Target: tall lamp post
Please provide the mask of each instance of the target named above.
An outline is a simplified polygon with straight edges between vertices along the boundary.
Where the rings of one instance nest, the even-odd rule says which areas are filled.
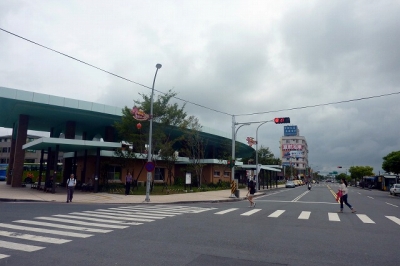
[[[258,185],[258,189],[260,189],[259,177],[259,173],[258,158],[258,129],[264,124],[268,122],[274,121],[272,120],[268,121],[262,122],[260,125],[259,124],[256,130],[256,167],[257,179],[256,181]]]
[[[150,118],[149,135],[149,139],[147,152],[148,154],[147,162],[151,162],[152,142],[152,133],[153,113],[153,103],[154,87],[156,78],[158,71],[162,66],[161,64],[157,64],[156,66],[156,70],[153,81],[152,88],[150,103]],[[146,202],[150,202],[150,196],[149,198],[150,190],[150,182],[152,178],[152,172],[148,171],[147,175],[146,190],[146,196],[145,200]]]
[[[239,129],[243,126],[250,125],[250,123],[236,123],[235,120],[235,116],[232,116],[232,162],[234,162],[235,158],[235,148],[236,136]],[[234,163],[232,163],[231,174],[231,181],[234,181],[235,173],[235,167]],[[230,198],[236,198],[235,194],[231,194]],[[241,125],[235,130],[236,125],[240,125],[239,124]]]

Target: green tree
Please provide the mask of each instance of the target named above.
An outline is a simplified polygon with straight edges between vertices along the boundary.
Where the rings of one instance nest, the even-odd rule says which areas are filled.
[[[152,144],[152,149],[151,153],[153,162],[155,160],[154,155],[156,154],[166,163],[169,179],[169,183],[171,184],[172,169],[177,159],[175,155],[176,145],[180,140],[179,134],[176,134],[176,127],[184,127],[187,123],[187,115],[184,109],[185,105],[180,107],[175,103],[170,103],[171,99],[178,94],[170,90],[166,93],[159,96],[153,100],[153,121]],[[115,152],[118,156],[127,160],[131,160],[136,158],[136,154],[141,154],[144,158],[148,156],[145,153],[145,146],[148,142],[150,120],[144,121],[138,121],[134,119],[129,108],[125,107],[122,112],[123,114],[120,122],[116,122],[115,126],[121,139],[127,142],[127,145],[120,150]],[[140,100],[134,100],[136,107],[142,110],[147,114],[150,114],[151,102],[151,98],[144,94],[138,94],[143,98]],[[142,124],[142,128],[138,130],[137,126],[138,122]]]
[[[362,179],[365,176],[372,176],[374,175],[373,171],[373,167],[369,166],[352,166],[349,168],[349,172],[351,175],[351,179],[354,179],[355,185],[357,181]]]
[[[396,174],[397,176],[400,172],[400,151],[394,151],[383,157],[382,169],[389,173],[391,172]]]

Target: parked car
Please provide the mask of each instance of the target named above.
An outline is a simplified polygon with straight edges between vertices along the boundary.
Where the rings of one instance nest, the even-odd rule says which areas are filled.
[[[292,181],[287,181],[285,187],[288,188],[295,188],[296,186],[294,182]]]
[[[400,194],[400,184],[393,184],[391,188],[390,189],[390,195],[392,195],[397,196],[395,195]]]

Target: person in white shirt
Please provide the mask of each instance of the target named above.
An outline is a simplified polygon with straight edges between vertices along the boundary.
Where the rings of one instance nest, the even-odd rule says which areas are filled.
[[[67,191],[67,203],[72,202],[73,195],[74,191],[74,188],[76,184],[76,180],[74,174],[71,174],[69,179],[68,179],[66,183]]]
[[[342,193],[342,196],[340,198],[340,211],[338,212],[342,213],[343,211],[343,203],[345,203],[352,211],[352,213],[354,213],[356,212],[354,208],[348,203],[347,198],[348,197],[347,192],[348,194],[347,182],[346,180],[342,178],[341,181],[341,185],[339,187],[339,191],[343,192]]]

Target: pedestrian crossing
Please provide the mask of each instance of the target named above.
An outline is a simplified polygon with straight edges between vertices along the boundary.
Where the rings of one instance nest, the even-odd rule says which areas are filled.
[[[267,219],[290,219],[296,216],[298,220],[306,220],[313,219],[313,212],[309,211],[277,210],[264,210],[260,208],[232,208],[222,209],[206,207],[181,206],[167,205],[137,205],[135,206],[126,206],[67,213],[68,214],[56,214],[49,216],[39,216],[32,219],[21,219],[13,221],[9,223],[0,223],[0,260],[6,259],[11,257],[6,250],[11,250],[23,252],[32,252],[44,249],[54,245],[58,245],[67,243],[77,239],[86,239],[97,235],[110,233],[116,230],[122,230],[132,226],[139,226],[147,223],[151,223],[178,216],[206,212],[210,212],[210,215],[232,215],[245,218],[253,215],[266,214]],[[343,218],[356,217],[361,223],[368,224],[375,224],[375,221],[365,214],[345,215],[332,212],[327,212],[325,217],[330,222],[341,222]],[[396,225],[400,225],[400,218],[393,216],[385,216],[385,219]]]
[[[0,223],[0,260],[11,257],[11,254],[3,254],[10,250],[25,252],[32,252],[44,249],[50,244],[62,244],[70,242],[78,238],[87,238],[95,236],[97,234],[105,234],[118,230],[125,229],[131,226],[136,226],[176,216],[187,214],[194,214],[216,209],[214,208],[206,208],[185,206],[163,205],[146,205],[142,206],[128,206],[77,212],[73,212],[66,214],[57,214],[46,217],[43,216],[35,217],[31,220],[22,219],[13,221],[10,223]],[[18,239],[19,243],[13,242],[13,239]],[[42,247],[40,243],[47,245]],[[19,242],[24,241],[24,243]]]

